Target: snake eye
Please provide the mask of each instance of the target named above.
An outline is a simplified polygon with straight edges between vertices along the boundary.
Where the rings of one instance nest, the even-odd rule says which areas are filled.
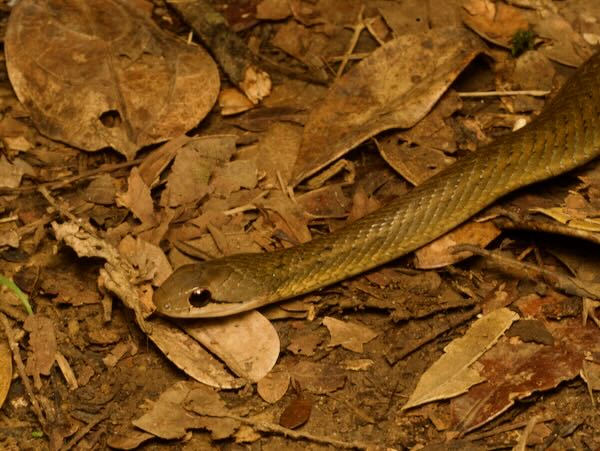
[[[201,288],[197,288],[190,293],[188,300],[190,304],[194,307],[199,308],[203,307],[207,305],[211,302],[211,296],[209,291],[205,289]]]

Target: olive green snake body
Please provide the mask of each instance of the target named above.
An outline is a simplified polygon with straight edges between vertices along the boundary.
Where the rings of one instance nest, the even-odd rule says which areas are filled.
[[[428,243],[454,228],[504,195],[524,186],[561,174],[582,165],[600,155],[600,52],[581,66],[538,117],[522,129],[500,137],[490,144],[482,147],[386,206],[333,233],[291,248],[262,254],[241,254],[179,267],[155,293],[154,300],[158,311],[166,316],[195,318],[231,315],[313,291],[376,267],[406,254]],[[188,302],[191,295],[207,291],[211,298],[205,305],[193,306]]]

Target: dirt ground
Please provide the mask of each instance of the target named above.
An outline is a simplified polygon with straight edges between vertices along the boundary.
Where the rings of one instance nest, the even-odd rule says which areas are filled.
[[[156,313],[152,295],[173,270],[188,262],[289,248],[335,231],[383,206],[436,173],[535,117],[600,44],[600,5],[594,0],[535,1],[443,0],[397,1],[274,0],[214,1],[211,6],[226,18],[226,27],[212,17],[190,36],[198,21],[188,9],[160,1],[0,1],[0,31],[4,51],[0,87],[0,448],[8,450],[83,449],[280,450],[362,449],[461,450],[600,450],[600,323],[595,316],[598,297],[600,182],[597,162],[507,195],[447,236],[373,270],[265,309],[219,319],[175,319]],[[242,80],[247,63],[259,71],[250,83]],[[458,255],[454,245],[472,245]],[[195,15],[207,5],[197,1]]]

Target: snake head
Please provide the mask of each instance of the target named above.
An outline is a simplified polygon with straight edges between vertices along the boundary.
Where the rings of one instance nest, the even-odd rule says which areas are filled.
[[[257,308],[268,303],[265,298],[253,290],[235,283],[231,273],[231,268],[218,260],[209,262],[185,265],[175,270],[169,277],[154,293],[153,301],[159,313],[165,316],[179,318],[206,318],[226,316],[232,315]]]

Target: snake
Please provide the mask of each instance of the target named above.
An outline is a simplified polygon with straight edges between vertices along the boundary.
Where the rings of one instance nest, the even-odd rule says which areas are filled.
[[[490,143],[482,146],[383,207],[329,234],[322,235],[308,242],[284,249],[261,253],[243,253],[182,266],[175,270],[155,292],[153,299],[159,314],[177,318],[206,318],[233,315],[311,292],[372,269],[412,252],[455,228],[503,196],[525,186],[559,175],[583,165],[600,155],[600,51],[581,65],[535,118],[521,129],[500,136]]]

